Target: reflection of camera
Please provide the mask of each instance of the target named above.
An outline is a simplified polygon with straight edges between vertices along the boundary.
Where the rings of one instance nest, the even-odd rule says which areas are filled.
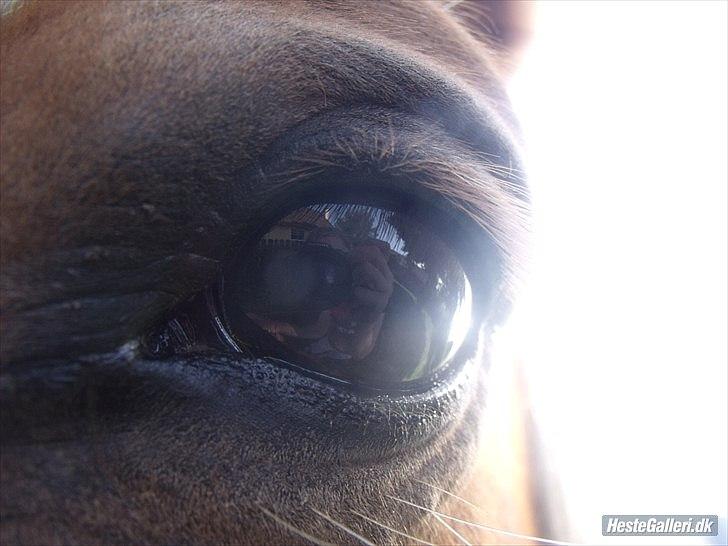
[[[352,264],[347,254],[323,244],[309,243],[299,248],[262,248],[247,262],[247,266],[242,273],[245,277],[245,282],[241,283],[240,303],[244,311],[260,314],[269,318],[297,324],[315,322],[322,311],[333,308],[349,299],[352,288]]]

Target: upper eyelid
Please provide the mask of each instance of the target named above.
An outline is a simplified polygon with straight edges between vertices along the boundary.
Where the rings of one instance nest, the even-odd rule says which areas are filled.
[[[361,113],[348,111],[341,117],[334,113],[314,125],[314,129],[321,129],[324,135],[311,137],[304,131],[295,131],[287,138],[297,142],[287,153],[274,146],[269,153],[280,159],[260,172],[261,179],[271,193],[284,192],[289,188],[303,184],[331,168],[345,171],[366,170],[374,180],[379,174],[398,177],[409,180],[408,189],[412,191],[430,191],[449,201],[456,210],[490,235],[501,253],[515,257],[507,267],[514,273],[527,244],[530,212],[529,198],[516,149],[502,152],[502,142],[490,149],[488,142],[481,142],[476,146],[453,137],[441,124],[419,117],[377,109],[373,115],[363,108]],[[490,151],[500,151],[501,157]]]

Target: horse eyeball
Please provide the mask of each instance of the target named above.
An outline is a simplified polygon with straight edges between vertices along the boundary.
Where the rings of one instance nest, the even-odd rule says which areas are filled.
[[[408,387],[431,381],[448,368],[471,328],[472,293],[469,281],[455,254],[430,225],[401,208],[345,203],[315,203],[297,209],[279,218],[253,243],[241,249],[221,280],[220,299],[225,327],[236,342],[249,347],[259,356],[274,357],[319,375],[357,385],[384,389]]]

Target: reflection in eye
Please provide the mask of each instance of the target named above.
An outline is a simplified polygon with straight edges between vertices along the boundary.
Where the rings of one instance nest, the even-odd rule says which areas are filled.
[[[446,366],[463,342],[471,321],[471,289],[463,269],[448,246],[427,226],[401,211],[364,205],[323,203],[300,208],[277,221],[252,247],[244,250],[223,278],[221,297],[228,329],[237,342],[250,347],[250,339],[257,339],[259,356],[280,356],[298,365],[334,378],[358,384],[377,385],[400,384],[429,377]]]

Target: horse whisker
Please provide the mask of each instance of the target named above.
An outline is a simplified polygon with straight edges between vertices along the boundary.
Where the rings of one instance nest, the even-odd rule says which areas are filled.
[[[360,541],[364,544],[368,546],[376,546],[375,544],[343,524],[335,520],[328,515],[319,511],[312,507],[311,510],[334,525]]]
[[[297,535],[305,539],[318,546],[335,546],[335,545],[313,536],[298,528],[256,503],[256,506],[266,515],[280,525]]]
[[[450,531],[466,546],[472,546],[467,539],[466,539],[459,533],[450,525],[437,513],[431,511],[432,515],[446,528]]]
[[[386,495],[391,499],[447,519],[463,524],[486,530],[492,532],[521,539],[531,540],[531,541],[559,546],[577,546],[576,543],[548,539],[525,534],[517,533],[501,529],[478,523],[468,521],[424,507],[397,497]]]
[[[428,546],[436,546],[431,543],[395,529],[371,518],[367,516],[356,511],[352,510],[352,514],[353,513],[362,518],[370,522],[391,532],[409,539]]]
[[[469,501],[451,492],[439,487],[420,480],[414,479],[414,481],[439,491],[464,503],[482,512],[482,509],[476,505]]]

